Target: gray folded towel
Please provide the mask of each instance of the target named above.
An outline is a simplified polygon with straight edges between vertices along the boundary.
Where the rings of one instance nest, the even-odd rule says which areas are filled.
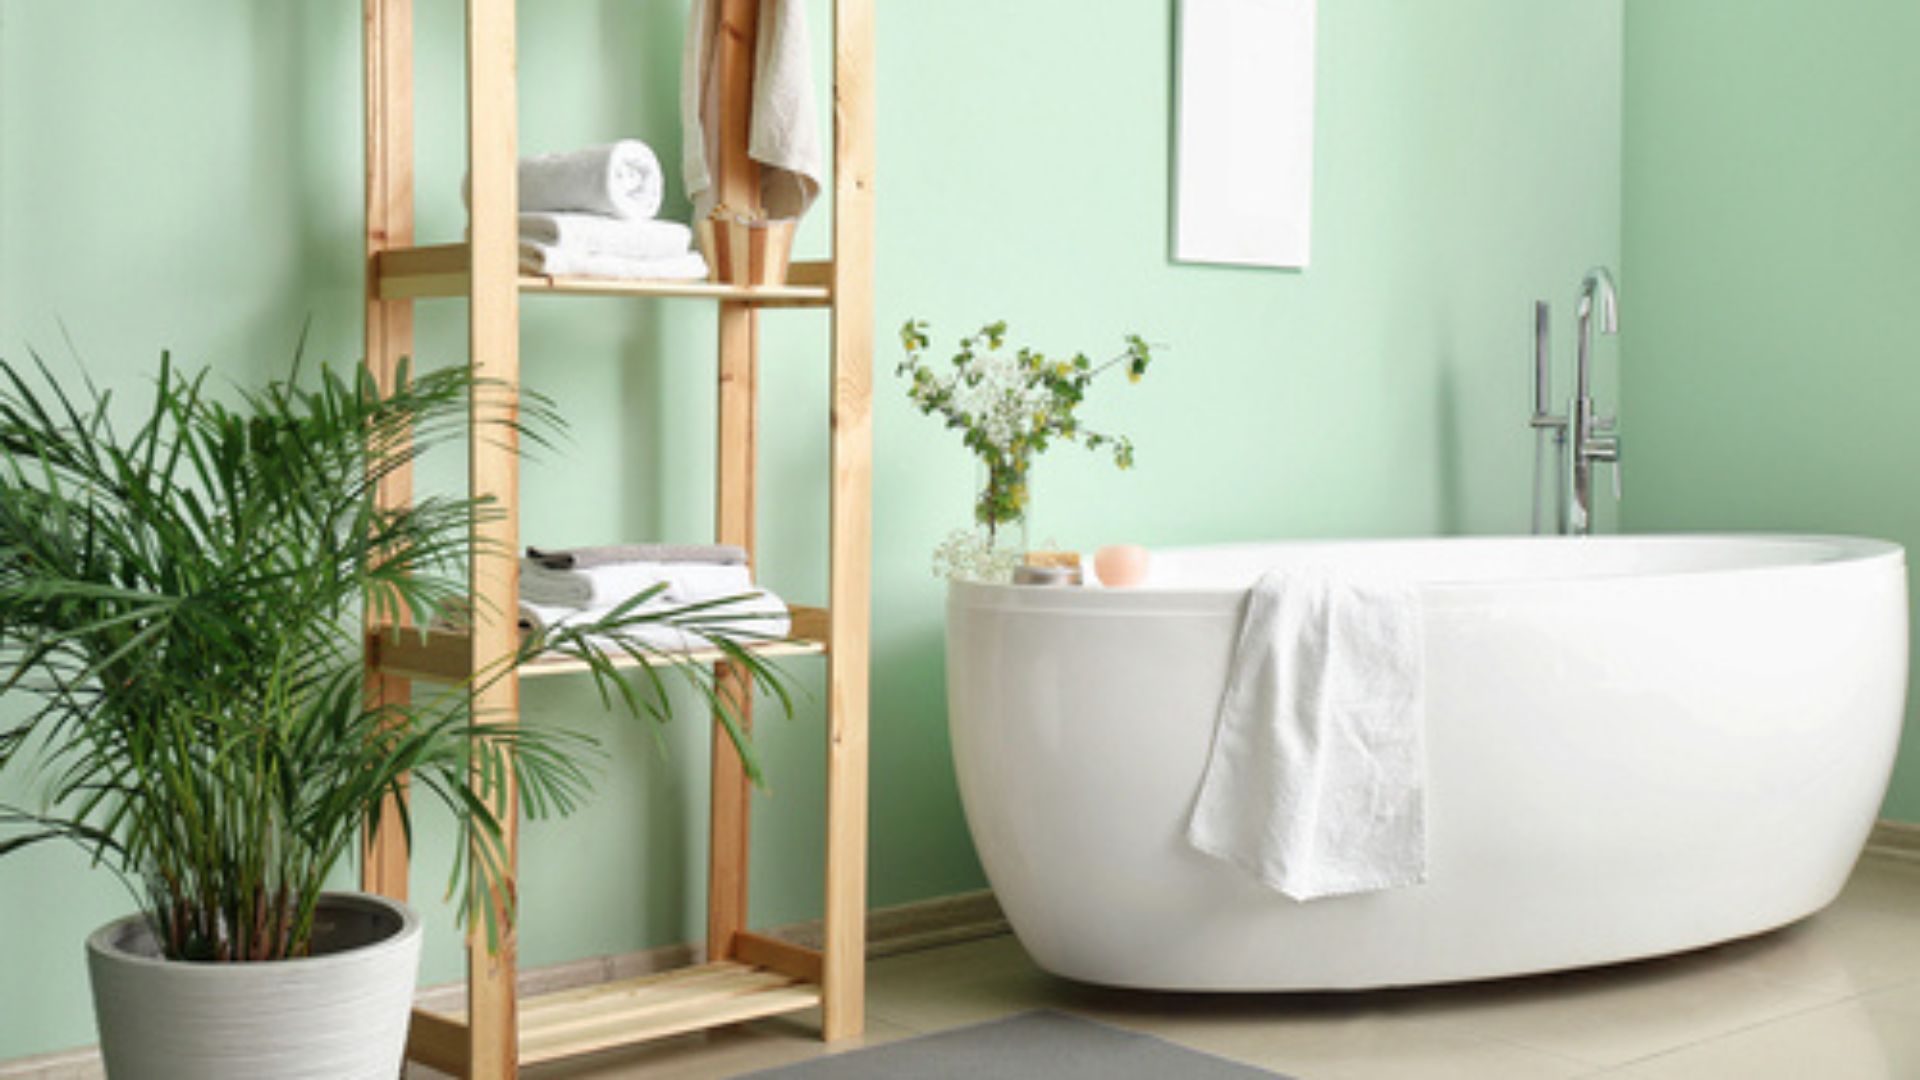
[[[629,563],[709,563],[721,565],[743,565],[747,563],[747,553],[743,548],[733,545],[652,543],[645,544],[612,545],[559,549],[527,548],[527,557],[550,569],[562,570],[591,568]]]
[[[555,570],[531,558],[521,561],[520,594],[522,601],[562,606],[610,608],[633,598],[652,594],[655,600],[670,603],[697,603],[755,592],[751,569],[741,563],[686,562],[625,562],[582,569]]]

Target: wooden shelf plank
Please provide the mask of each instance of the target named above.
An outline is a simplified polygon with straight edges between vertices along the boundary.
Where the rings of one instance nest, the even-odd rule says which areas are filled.
[[[368,655],[373,666],[386,675],[425,682],[458,683],[467,679],[470,668],[470,636],[463,631],[450,629],[421,630],[382,628],[369,632]],[[772,657],[825,654],[830,619],[824,608],[794,607],[790,609],[791,636],[784,640],[748,646],[757,655]],[[586,663],[570,656],[550,655],[536,659],[520,668],[520,677],[528,678],[584,673],[590,669]],[[726,658],[718,649],[704,649],[673,654],[686,662],[700,664],[719,663]],[[613,655],[616,668],[637,668],[639,663],[624,655]]]
[[[824,955],[818,950],[746,930],[739,930],[731,938],[730,955],[736,960],[761,968],[783,973],[808,983],[818,983],[823,980],[824,966]]]
[[[585,295],[729,300],[764,307],[823,307],[832,305],[831,263],[807,262],[792,265],[789,284],[774,286],[742,286],[710,281],[619,280],[522,274],[518,279],[522,294]],[[468,296],[469,246],[462,243],[386,250],[374,258],[374,270],[379,280],[378,296],[386,301]]]
[[[606,989],[617,994],[612,1006],[601,998],[563,1010],[530,1012],[523,1018],[521,1061],[526,1066],[606,1049],[814,1007],[820,1002],[820,989],[785,976],[735,964],[717,964],[676,973],[624,991],[623,984],[612,984]],[[718,978],[709,974],[711,968],[726,969]]]
[[[819,988],[782,973],[733,962],[718,962],[627,980],[523,999],[519,1019],[519,1064],[526,1066],[748,1020],[804,1010],[820,1004]],[[422,1061],[423,1039],[463,1030],[467,1022],[463,1015],[416,1010],[413,1057]]]
[[[464,1018],[457,1019],[416,1007],[413,1011],[407,1046],[407,1059],[456,1077],[464,1077],[469,1073],[470,1053],[468,1041],[468,1024]]]
[[[585,295],[705,299],[743,302],[759,307],[825,307],[831,304],[831,292],[824,286],[783,285],[779,286],[741,286],[709,281],[629,281],[573,277],[567,278],[522,275],[520,280],[522,292],[528,294]]]

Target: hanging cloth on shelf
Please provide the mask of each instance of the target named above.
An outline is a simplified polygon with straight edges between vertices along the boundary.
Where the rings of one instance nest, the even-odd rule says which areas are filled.
[[[763,166],[761,184],[764,209],[773,218],[801,218],[820,192],[824,174],[805,0],[759,0],[748,153]],[[720,109],[719,65],[714,62],[719,31],[719,0],[691,0],[681,76],[684,180],[698,221],[708,216],[717,202],[715,176],[719,159]]]

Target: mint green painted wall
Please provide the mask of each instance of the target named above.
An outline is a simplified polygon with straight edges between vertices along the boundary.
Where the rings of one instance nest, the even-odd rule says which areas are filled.
[[[1920,8],[1907,0],[1861,0],[1820,6],[1792,0],[1633,0],[1628,4],[1625,93],[1623,342],[1629,470],[1625,520],[1632,531],[1766,529],[1852,533],[1920,543],[1920,500],[1911,495],[1911,463],[1919,459],[1920,356],[1912,318],[1920,285],[1920,79],[1910,48],[1920,37]],[[1897,820],[1920,820],[1920,746],[1910,735],[1883,812]]]
[[[929,550],[966,516],[973,467],[946,433],[909,410],[891,382],[891,330],[910,315],[932,319],[942,337],[997,316],[1042,348],[1100,348],[1131,328],[1173,346],[1142,387],[1104,386],[1088,417],[1136,435],[1141,465],[1132,474],[1065,453],[1037,473],[1038,531],[1068,545],[1525,530],[1531,453],[1524,378],[1533,298],[1567,301],[1586,266],[1619,257],[1621,4],[1598,2],[1349,0],[1321,5],[1315,263],[1305,274],[1178,266],[1167,263],[1172,7],[1168,0],[1034,4],[1005,0],[879,3],[881,395],[877,415],[872,901],[887,905],[981,886],[952,781],[942,706],[941,586],[928,575]],[[64,354],[63,320],[101,382],[136,388],[162,345],[246,381],[279,370],[307,316],[320,356],[358,354],[358,4],[304,0],[0,0],[0,348]],[[532,541],[705,536],[711,521],[712,312],[704,308],[545,299],[526,306],[526,379],[557,398],[574,423],[566,454],[528,467],[524,531]],[[683,718],[657,752],[644,732],[616,728],[600,799],[579,819],[526,832],[524,958],[530,965],[690,938],[701,907],[704,737]],[[523,14],[523,144],[540,151],[633,132],[673,147],[679,6],[659,0],[548,0]],[[80,950],[84,933],[127,905],[112,882],[61,850],[0,863],[0,1059],[91,1041]],[[766,580],[799,601],[824,595],[824,317],[814,312],[767,316],[762,533]],[[812,697],[797,720],[762,724],[775,790],[756,822],[756,919],[773,924],[817,913],[821,749],[817,668],[797,664]],[[421,238],[459,235],[458,9],[453,0],[420,0]],[[447,864],[447,830],[429,822],[417,862],[416,895],[435,929],[425,978],[456,977],[458,949],[438,894]],[[525,691],[533,723],[601,724],[586,688],[543,683]],[[424,307],[420,352],[432,364],[460,359],[459,306]],[[823,252],[825,215],[814,216],[801,249]],[[457,483],[459,462],[444,461],[425,480]],[[823,67],[826,4],[815,0]]]

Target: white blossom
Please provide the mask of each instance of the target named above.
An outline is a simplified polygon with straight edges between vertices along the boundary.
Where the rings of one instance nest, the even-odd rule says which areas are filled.
[[[951,581],[975,581],[1004,584],[1011,581],[1022,557],[1019,551],[1009,546],[991,546],[984,532],[960,529],[952,531],[935,550],[933,556],[933,576]]]

